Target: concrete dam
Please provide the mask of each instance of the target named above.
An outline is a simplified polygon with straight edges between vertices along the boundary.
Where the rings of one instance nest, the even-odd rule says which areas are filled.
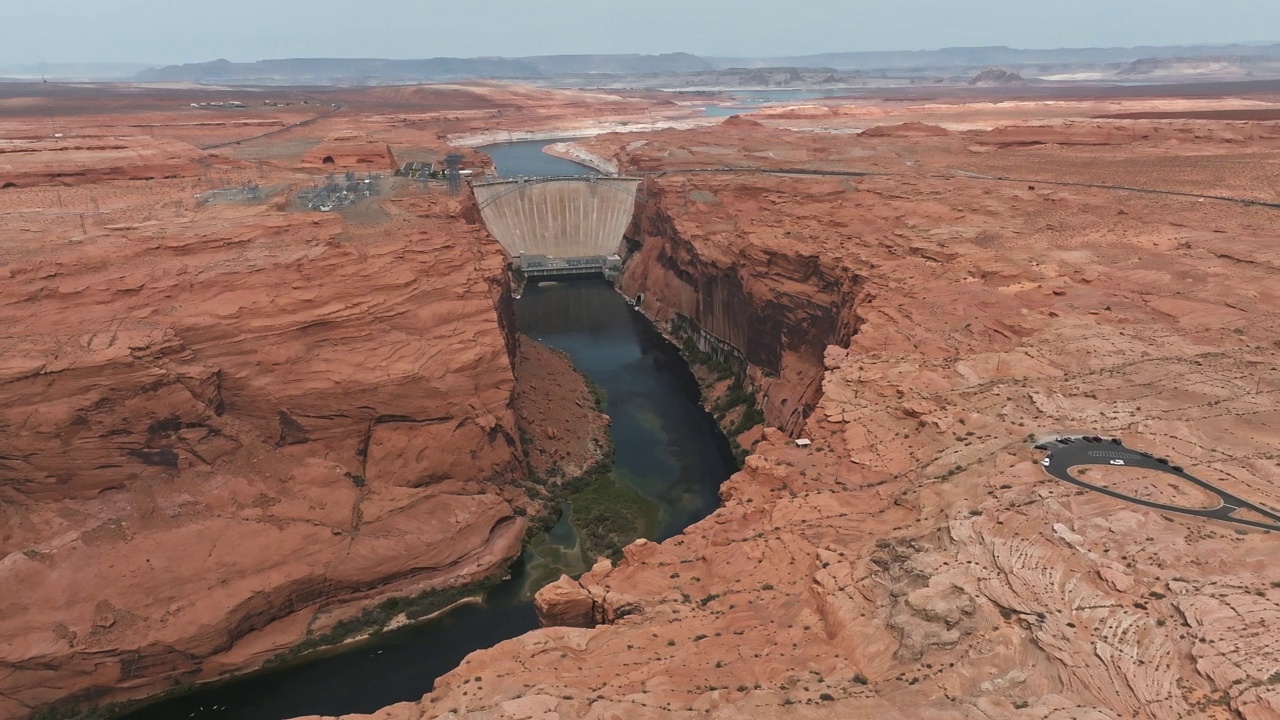
[[[621,265],[620,250],[625,233],[634,215],[637,191],[641,181],[637,178],[605,176],[565,176],[558,177],[481,181],[472,185],[483,220],[490,232],[500,243],[515,265],[528,276],[610,274]]]

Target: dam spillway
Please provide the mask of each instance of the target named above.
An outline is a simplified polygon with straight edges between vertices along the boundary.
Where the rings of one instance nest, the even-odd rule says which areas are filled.
[[[472,186],[481,215],[487,227],[516,265],[529,275],[606,273],[619,262],[618,256],[626,230],[634,216],[637,191],[641,181],[637,178],[605,176],[565,176],[542,178],[506,179],[476,182]]]

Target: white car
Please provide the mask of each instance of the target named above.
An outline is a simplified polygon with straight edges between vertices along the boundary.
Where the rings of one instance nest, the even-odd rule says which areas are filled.
[[[1121,466],[1125,466],[1125,461],[1118,459],[1114,459],[1110,461],[1110,465]]]
[[[1042,467],[1043,466],[1048,467],[1050,464],[1050,457],[1046,457],[1041,460]]]

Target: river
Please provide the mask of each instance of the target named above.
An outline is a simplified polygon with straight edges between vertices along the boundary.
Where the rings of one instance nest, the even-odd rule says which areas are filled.
[[[659,540],[671,537],[717,508],[719,486],[736,468],[728,442],[699,403],[698,385],[679,353],[603,279],[531,284],[514,306],[519,330],[561,351],[605,393],[615,451],[614,484],[653,510],[646,514],[644,537]],[[281,720],[298,716],[369,713],[393,703],[416,700],[431,690],[435,679],[455,668],[467,654],[537,628],[531,593],[561,571],[580,572],[588,562],[576,553],[577,534],[569,507],[549,536],[536,540],[512,569],[512,577],[490,591],[482,604],[463,605],[437,618],[231,680],[210,684],[121,715],[121,720],[172,720],[186,718],[233,718],[237,720]],[[589,174],[591,169],[540,153],[545,141],[485,147],[503,172],[510,175]]]

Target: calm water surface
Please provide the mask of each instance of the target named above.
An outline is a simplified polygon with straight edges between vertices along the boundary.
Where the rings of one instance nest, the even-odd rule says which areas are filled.
[[[548,155],[542,151],[547,145],[570,141],[563,139],[505,143],[477,148],[493,158],[498,175],[503,177],[534,176],[584,175],[598,174],[594,169],[577,163]]]

